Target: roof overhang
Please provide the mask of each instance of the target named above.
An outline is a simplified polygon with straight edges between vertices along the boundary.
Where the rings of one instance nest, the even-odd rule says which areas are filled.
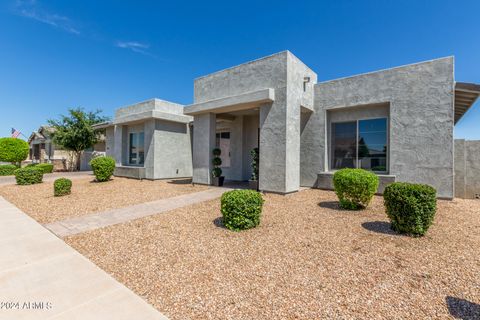
[[[112,122],[108,121],[108,122],[97,123],[97,124],[92,125],[93,128],[97,130],[98,129],[104,129],[110,127],[114,125]]]
[[[144,121],[150,119],[155,119],[168,121],[182,123],[188,123],[193,120],[190,116],[183,115],[164,112],[155,110],[140,112],[121,117],[115,118],[112,125],[126,124],[135,122]]]
[[[257,107],[262,104],[273,102],[275,98],[274,89],[270,88],[255,91],[242,94],[208,101],[190,105],[185,107],[184,114],[191,115],[206,113],[225,113],[249,109]]]
[[[475,102],[480,95],[480,85],[472,83],[456,82],[455,85],[455,117],[454,122],[456,124]]]

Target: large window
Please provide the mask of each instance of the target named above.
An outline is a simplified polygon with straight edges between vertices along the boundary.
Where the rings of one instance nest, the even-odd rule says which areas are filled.
[[[360,168],[377,172],[387,172],[387,149],[388,145],[387,126],[387,118],[378,118],[376,119],[370,119],[347,122],[342,122],[332,123],[331,128],[331,150],[330,154],[331,160],[330,165],[330,169],[334,170],[344,168]]]
[[[129,134],[129,164],[134,165],[143,165],[144,163],[144,132],[133,132]]]

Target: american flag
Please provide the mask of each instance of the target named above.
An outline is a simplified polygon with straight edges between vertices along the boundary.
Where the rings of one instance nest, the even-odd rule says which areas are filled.
[[[12,128],[11,131],[11,136],[12,138],[16,138],[22,133],[14,128]]]

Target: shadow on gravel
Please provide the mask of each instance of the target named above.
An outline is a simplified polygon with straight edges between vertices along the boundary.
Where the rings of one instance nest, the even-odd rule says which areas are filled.
[[[368,222],[362,223],[362,227],[368,230],[373,232],[391,235],[400,236],[407,236],[398,233],[394,231],[390,228],[390,223],[383,221],[375,221],[371,222]]]
[[[458,319],[467,320],[480,319],[480,304],[474,303],[467,300],[454,297],[448,295],[445,299],[449,312],[454,318]]]
[[[226,229],[225,225],[223,223],[223,217],[218,217],[213,220],[213,224],[217,227],[221,228]]]
[[[340,203],[337,201],[326,201],[318,203],[318,206],[324,208],[341,211],[345,211],[344,209],[340,208]]]
[[[188,178],[190,179],[177,179],[168,181],[168,183],[173,184],[183,185],[188,184],[192,184],[192,179]]]

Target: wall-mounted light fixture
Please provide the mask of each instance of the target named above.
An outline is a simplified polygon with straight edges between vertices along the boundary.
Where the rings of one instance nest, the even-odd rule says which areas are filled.
[[[306,89],[306,84],[310,82],[310,77],[306,77],[308,76],[304,77],[303,82],[303,90],[305,93]]]

